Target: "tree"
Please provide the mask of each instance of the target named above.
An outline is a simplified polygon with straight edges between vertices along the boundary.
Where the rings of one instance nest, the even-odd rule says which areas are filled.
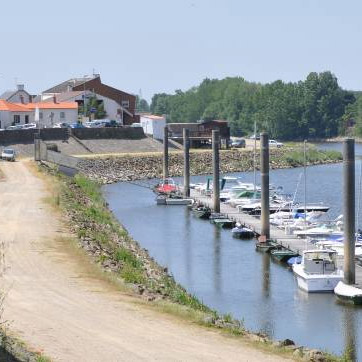
[[[85,107],[84,109],[84,104],[81,108],[80,106],[78,112],[80,115],[84,115],[88,117],[91,117],[91,115],[94,115],[94,119],[102,119],[106,117],[107,115],[104,109],[104,105],[102,100],[98,100],[96,96],[92,96],[87,100],[85,100]]]

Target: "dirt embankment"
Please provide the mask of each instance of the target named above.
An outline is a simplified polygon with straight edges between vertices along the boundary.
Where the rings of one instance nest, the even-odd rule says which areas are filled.
[[[44,181],[34,175],[23,162],[1,164],[6,180],[0,183],[0,212],[4,217],[0,218],[0,239],[4,244],[5,268],[0,287],[7,292],[4,307],[4,319],[9,320],[9,329],[34,350],[41,352],[57,361],[120,361],[157,360],[164,361],[177,360],[194,361],[198,360],[253,361],[278,361],[282,358],[256,349],[242,341],[224,337],[216,332],[189,324],[176,317],[158,312],[150,308],[139,299],[122,292],[104,279],[89,262],[88,258],[70,244],[68,227],[62,223],[62,218],[43,199],[52,196]]]

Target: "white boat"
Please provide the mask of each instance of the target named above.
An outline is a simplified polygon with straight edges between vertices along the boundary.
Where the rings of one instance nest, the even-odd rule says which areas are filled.
[[[344,257],[344,245],[343,240],[341,241],[325,240],[321,240],[316,242],[315,243],[315,244],[318,248],[323,249],[330,249],[336,251],[338,256]],[[356,241],[355,246],[355,257],[362,256],[362,243]]]
[[[343,271],[337,268],[337,263],[336,258],[337,254],[335,251],[326,249],[322,250],[315,249],[313,250],[307,250],[303,252],[301,264],[293,264],[292,268],[297,280],[298,286],[301,289],[307,292],[332,292],[339,282],[342,281],[344,276]]]
[[[362,289],[358,288],[354,286],[345,284],[343,281],[340,281],[334,289],[334,292],[338,298],[342,301],[354,304],[355,305],[361,305],[362,303]]]
[[[189,198],[166,198],[166,205],[192,205],[194,202],[194,200]]]

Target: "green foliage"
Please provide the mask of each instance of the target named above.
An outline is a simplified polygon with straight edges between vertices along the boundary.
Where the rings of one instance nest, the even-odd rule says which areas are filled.
[[[239,77],[216,80],[205,79],[200,85],[185,92],[177,90],[174,95],[168,95],[164,93],[153,95],[151,106],[151,111],[156,114],[166,114],[169,122],[195,122],[199,120],[225,119],[229,121],[232,135],[239,136],[252,134],[256,121],[258,131],[267,131],[271,138],[278,138],[284,140],[322,138],[338,136],[338,132],[343,132],[343,125],[348,117],[344,117],[347,105],[354,103],[355,98],[352,93],[342,90],[339,86],[336,77],[329,72],[310,73],[304,82],[292,83],[286,83],[279,81],[264,85],[248,82]],[[361,113],[361,134],[362,132],[362,111]]]
[[[133,267],[134,268],[140,268],[142,265],[141,261],[134,256],[131,251],[130,251],[123,247],[122,247],[115,249],[114,256],[115,260],[119,262],[120,261]]]
[[[136,112],[148,112],[150,111],[150,107],[148,103],[145,99],[141,98],[138,96],[136,96]]]
[[[78,111],[80,115],[84,115],[88,117],[91,117],[91,115],[94,115],[94,119],[102,119],[106,117],[107,113],[105,112],[104,105],[103,101],[99,100],[98,100],[96,96],[93,96],[85,100],[85,104],[83,106],[79,107]],[[91,112],[92,109],[95,109],[95,112]]]

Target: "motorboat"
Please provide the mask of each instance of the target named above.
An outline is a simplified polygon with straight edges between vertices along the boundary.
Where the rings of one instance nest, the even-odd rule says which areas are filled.
[[[346,284],[342,281],[340,281],[334,289],[334,292],[338,298],[339,299],[344,302],[350,303],[356,305],[362,305],[362,289],[356,287],[352,285],[348,285]]]
[[[292,268],[297,280],[298,286],[301,289],[307,292],[332,292],[339,282],[343,280],[344,275],[342,270],[338,269],[336,259],[337,255],[337,251],[326,249],[322,250],[316,249],[304,251],[302,255],[302,262],[299,264],[293,264]]]
[[[236,238],[245,239],[250,239],[255,237],[255,234],[253,230],[249,228],[245,227],[238,223],[232,230],[232,236]]]
[[[172,178],[164,178],[160,183],[155,186],[154,191],[159,194],[169,194],[177,191],[177,186],[175,182]]]

